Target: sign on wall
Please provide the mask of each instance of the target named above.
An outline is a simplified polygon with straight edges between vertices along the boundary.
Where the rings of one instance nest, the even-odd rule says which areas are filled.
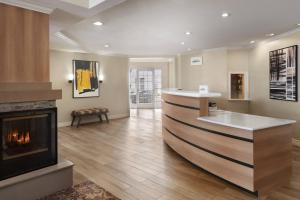
[[[203,64],[203,57],[201,56],[197,57],[191,57],[191,66],[198,66]]]
[[[99,63],[95,61],[94,61],[73,60],[73,73],[74,77],[73,86],[73,98],[94,97],[99,97],[99,91],[100,93],[99,86],[99,76],[98,78],[99,70]]]
[[[297,69],[298,65],[297,52],[297,45],[273,51],[271,51],[269,55],[270,63],[270,99],[273,99],[289,101],[298,101],[297,78]]]

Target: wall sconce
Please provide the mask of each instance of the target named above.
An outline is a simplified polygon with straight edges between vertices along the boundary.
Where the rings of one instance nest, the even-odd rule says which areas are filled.
[[[103,74],[99,74],[99,83],[103,83],[104,78]]]
[[[74,79],[74,75],[72,74],[68,74],[68,83],[72,83]]]

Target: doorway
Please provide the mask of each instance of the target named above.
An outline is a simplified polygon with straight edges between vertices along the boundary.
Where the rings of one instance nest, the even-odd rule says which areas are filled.
[[[131,68],[129,72],[129,86],[130,108],[133,109],[156,109],[161,108],[161,100],[162,78],[162,70],[157,68]]]

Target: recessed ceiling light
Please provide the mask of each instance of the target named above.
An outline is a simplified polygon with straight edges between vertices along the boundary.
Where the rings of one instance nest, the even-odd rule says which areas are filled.
[[[266,36],[271,37],[276,35],[273,33],[269,33],[271,34],[266,34]]]
[[[182,42],[179,44],[184,45],[185,45],[185,42]]]
[[[97,21],[93,23],[94,25],[98,26],[102,26],[104,24],[102,23],[103,22]]]
[[[111,46],[109,44],[105,44],[104,46],[105,48],[109,48]]]
[[[190,51],[193,49],[191,48],[186,49],[189,51]]]
[[[231,14],[227,12],[223,12],[225,13],[222,13],[222,17],[225,18],[229,17],[230,15]]]
[[[187,35],[191,35],[191,32],[190,31],[186,31],[185,34]]]
[[[255,43],[254,39],[253,41],[250,41],[250,44],[254,44]]]
[[[300,26],[300,23],[298,23],[297,26]]]

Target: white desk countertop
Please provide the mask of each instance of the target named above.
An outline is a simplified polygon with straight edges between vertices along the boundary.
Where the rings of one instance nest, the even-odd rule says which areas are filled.
[[[210,111],[210,112],[209,116],[207,116],[199,117],[198,120],[221,125],[248,130],[253,131],[268,128],[274,127],[291,124],[296,123],[296,121],[292,120],[283,119],[267,117],[255,115],[245,114],[227,111],[219,110],[215,111]]]
[[[206,94],[201,94],[197,91],[189,91],[174,89],[163,89],[162,92],[164,94],[168,94],[180,96],[189,97],[199,98],[204,97],[202,98],[207,97],[219,97],[222,95],[219,93],[212,93],[210,92]]]

